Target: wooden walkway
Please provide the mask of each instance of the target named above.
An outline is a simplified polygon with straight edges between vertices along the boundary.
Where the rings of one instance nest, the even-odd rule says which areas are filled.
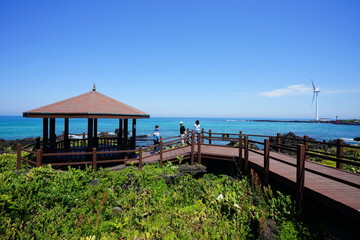
[[[360,175],[354,174],[315,163],[306,161],[305,166],[304,201],[315,200],[332,208],[344,213],[350,217],[355,219],[360,220]],[[270,152],[270,157],[269,176],[270,182],[276,181],[294,189],[296,188],[296,166],[296,158],[280,153],[274,152]],[[237,148],[208,145],[201,145],[201,153],[202,159],[214,159],[231,161],[235,161],[239,156],[239,149]],[[264,160],[263,151],[257,150],[255,151],[249,151],[248,163],[248,167],[255,169],[259,174],[263,173]],[[163,151],[163,161],[167,161],[176,160],[176,156],[184,156],[184,158],[190,158],[191,152],[191,145],[185,147],[172,149]],[[148,152],[143,153],[143,163],[151,163],[160,161],[160,154],[152,154]],[[119,169],[119,166],[109,169],[115,170]],[[194,146],[195,153],[197,154],[197,146]],[[137,162],[137,159],[128,159]],[[281,159],[281,161],[273,159],[274,158]],[[244,149],[242,155],[244,158]],[[287,162],[294,165],[286,164]]]

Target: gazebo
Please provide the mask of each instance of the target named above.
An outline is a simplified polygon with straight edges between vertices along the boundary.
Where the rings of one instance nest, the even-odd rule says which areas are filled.
[[[116,141],[115,147],[118,149],[135,149],[136,145],[136,119],[150,118],[150,115],[123,103],[98,92],[94,86],[91,91],[81,95],[70,98],[38,108],[24,112],[22,117],[39,118],[43,118],[43,140],[41,146],[43,153],[73,152],[71,141],[69,138],[69,119],[74,118],[84,118],[88,119],[87,130],[87,141],[83,141],[81,148],[83,152],[96,148],[100,151],[104,144],[104,140],[100,143],[97,135],[98,129],[98,119],[119,119],[119,126],[116,139],[112,138]],[[63,141],[57,143],[57,137],[55,133],[56,119],[64,118],[64,128]],[[128,139],[129,119],[132,119],[132,139]]]

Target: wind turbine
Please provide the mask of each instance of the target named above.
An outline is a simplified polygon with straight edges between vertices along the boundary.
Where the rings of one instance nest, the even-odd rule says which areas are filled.
[[[313,88],[313,94],[312,105],[316,96],[316,105],[315,120],[318,121],[319,121],[318,112],[318,93],[320,92],[320,88],[318,87],[316,88],[312,80],[311,80]]]

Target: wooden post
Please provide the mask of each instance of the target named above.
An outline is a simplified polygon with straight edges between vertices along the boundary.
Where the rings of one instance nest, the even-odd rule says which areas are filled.
[[[119,119],[119,124],[118,139],[118,148],[122,148],[123,146],[123,119]]]
[[[210,146],[212,143],[212,138],[211,140],[212,134],[212,130],[209,130],[209,137],[208,142]]]
[[[305,173],[305,145],[303,144],[299,144],[297,148],[297,160],[296,179],[296,206],[297,210],[300,210],[301,209],[303,194],[304,189]]]
[[[143,165],[142,161],[142,157],[143,151],[142,150],[142,146],[140,146],[139,149],[139,163],[138,168],[141,169],[142,169],[142,165]]]
[[[21,148],[22,148],[21,144],[17,144],[17,161],[16,168],[18,171],[21,167]]]
[[[269,162],[270,146],[270,140],[268,139],[264,139],[264,185],[267,186],[268,186],[269,174],[269,166],[270,160]]]
[[[96,118],[93,119],[94,123],[93,136],[93,145],[96,147],[94,148],[98,148],[98,138],[97,134],[98,130],[98,119]]]
[[[309,144],[308,140],[309,142],[309,137],[305,135],[303,139],[305,147],[305,151],[308,152],[309,148]],[[309,160],[308,159],[308,155],[306,153],[305,155],[305,161]]]
[[[192,130],[191,137],[191,166],[194,166],[194,148],[195,142],[194,144],[195,139],[195,135],[194,130]]]
[[[97,159],[96,148],[92,148],[92,166],[95,172],[97,171]]]
[[[238,143],[239,151],[239,161],[243,160],[242,159],[242,150],[243,146],[242,141],[242,131],[239,131],[239,145]]]
[[[244,166],[244,171],[248,170],[247,169],[248,161],[249,152],[248,139],[248,135],[244,135],[244,155],[245,153],[244,163],[243,168]]]
[[[132,119],[132,137],[131,148],[134,149],[136,148],[136,119]]]
[[[277,133],[277,152],[282,152],[281,143],[282,145],[282,138],[280,133]]]
[[[42,157],[42,150],[40,149],[39,148],[36,152],[36,166],[38,167],[42,166],[43,161],[41,160],[43,160]]]
[[[88,146],[88,151],[89,151],[94,147],[93,140],[93,127],[94,123],[93,118],[88,118],[88,143],[87,148]]]
[[[160,137],[160,141],[158,142],[160,142],[159,144],[160,146],[159,145],[160,149],[160,165],[162,168],[163,164],[163,142],[162,137]]]
[[[198,134],[198,140],[197,138],[198,143],[198,147],[197,162],[199,164],[201,164],[201,147],[203,139],[202,138],[202,134]]]
[[[41,144],[40,137],[37,137],[36,140],[35,148],[36,150],[41,148]]]
[[[344,155],[344,144],[343,139],[337,139],[336,144],[337,144],[336,149],[337,147],[337,158],[339,159],[343,159]],[[336,168],[341,169],[343,168],[343,164],[341,162],[337,161],[336,162]]]
[[[125,149],[128,149],[128,119],[124,119],[124,140],[123,145]]]
[[[201,135],[202,144],[204,144],[205,138],[205,133],[204,128],[202,128]]]
[[[52,153],[55,153],[56,151],[56,136],[55,132],[57,131],[55,131],[56,125],[56,119],[54,118],[50,118],[50,149]]]
[[[43,148],[46,152],[46,147],[48,144],[49,135],[48,132],[49,131],[48,126],[48,118],[43,118]]]
[[[64,136],[63,134],[64,140],[64,149],[68,149],[70,148],[69,133],[69,118],[64,118]]]

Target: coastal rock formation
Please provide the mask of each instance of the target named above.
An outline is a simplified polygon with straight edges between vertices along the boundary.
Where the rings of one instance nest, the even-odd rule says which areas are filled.
[[[0,139],[0,154],[7,153],[15,153],[16,151],[17,144],[21,144],[22,146],[26,146],[32,144],[34,144],[36,140],[36,138],[26,138],[24,139],[8,140]]]

